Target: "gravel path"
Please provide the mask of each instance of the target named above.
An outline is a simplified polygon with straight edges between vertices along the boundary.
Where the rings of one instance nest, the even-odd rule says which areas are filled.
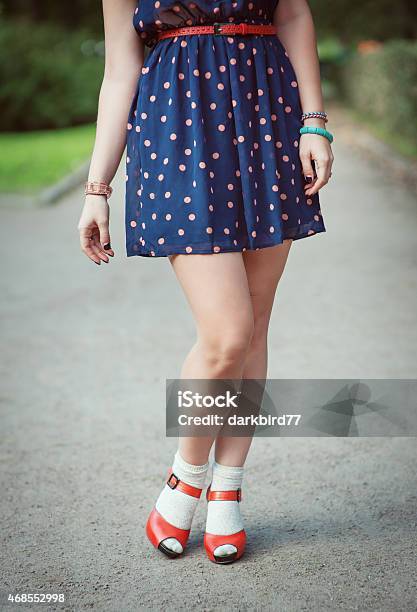
[[[1,210],[1,248],[8,265],[1,278],[3,337],[1,448],[2,496],[1,609],[53,609],[46,606],[5,606],[8,592],[53,592],[66,594],[65,610],[292,610],[415,610],[416,528],[417,487],[416,474],[417,444],[414,438],[256,439],[247,466],[243,512],[249,537],[247,554],[240,562],[226,568],[210,564],[202,550],[204,503],[199,508],[186,557],[172,562],[150,548],[142,529],[160,487],[176,442],[164,439],[164,379],[175,378],[194,334],[190,315],[167,261],[124,257],[123,185],[120,176],[112,201],[112,240],[117,256],[110,266],[96,266],[79,254],[76,227],[82,201],[80,188],[56,207],[37,210]],[[387,183],[383,176],[341,144],[336,142],[334,178],[321,197],[328,233],[294,244],[274,311],[270,344],[270,378],[416,378],[416,281],[417,211],[413,197],[400,187]]]

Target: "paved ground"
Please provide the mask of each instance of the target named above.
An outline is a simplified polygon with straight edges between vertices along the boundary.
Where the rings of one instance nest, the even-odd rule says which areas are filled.
[[[1,435],[2,509],[1,596],[8,592],[64,592],[68,610],[320,610],[416,610],[416,439],[256,439],[248,462],[243,511],[250,539],[246,556],[238,564],[221,568],[208,563],[202,551],[204,504],[199,509],[188,555],[174,563],[153,550],[145,540],[143,527],[174,449],[174,440],[164,440],[164,379],[176,376],[193,336],[192,322],[167,261],[124,257],[122,183],[112,198],[112,241],[118,257],[107,267],[98,267],[83,258],[78,249],[76,226],[82,201],[81,190],[54,208],[32,211],[1,210],[1,259],[8,264],[1,280],[4,350]],[[334,182],[322,194],[327,233],[295,244],[272,317],[270,377],[416,378],[416,328],[417,210],[413,198],[337,143]]]

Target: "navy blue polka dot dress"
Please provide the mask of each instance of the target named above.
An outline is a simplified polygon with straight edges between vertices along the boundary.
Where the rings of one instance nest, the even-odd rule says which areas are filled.
[[[126,256],[166,256],[177,253],[188,254],[235,252],[271,247],[289,238],[296,240],[325,231],[318,195],[309,197],[304,194],[304,180],[298,150],[302,113],[295,73],[283,45],[275,35],[184,35],[156,41],[156,32],[161,29],[218,22],[271,23],[278,0],[201,0],[176,2],[171,0],[139,0],[133,19],[136,30],[150,50],[145,60],[131,107],[127,127],[126,180]]]

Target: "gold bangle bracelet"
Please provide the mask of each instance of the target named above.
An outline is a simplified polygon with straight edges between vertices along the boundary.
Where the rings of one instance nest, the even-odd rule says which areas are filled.
[[[103,195],[110,199],[111,193],[112,195],[113,190],[111,186],[104,182],[94,181],[87,181],[85,184],[85,195]]]

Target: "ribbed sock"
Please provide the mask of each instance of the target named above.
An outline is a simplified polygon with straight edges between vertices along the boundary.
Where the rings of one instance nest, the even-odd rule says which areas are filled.
[[[199,500],[176,489],[171,489],[166,483],[155,504],[156,509],[166,521],[178,528],[186,530],[190,529],[196,508]],[[193,465],[186,462],[177,450],[172,467],[173,473],[182,481],[189,485],[199,488],[204,488],[207,473],[209,464],[199,465]],[[164,542],[165,546],[175,552],[179,553],[183,552],[181,544],[174,538],[167,538]]]

